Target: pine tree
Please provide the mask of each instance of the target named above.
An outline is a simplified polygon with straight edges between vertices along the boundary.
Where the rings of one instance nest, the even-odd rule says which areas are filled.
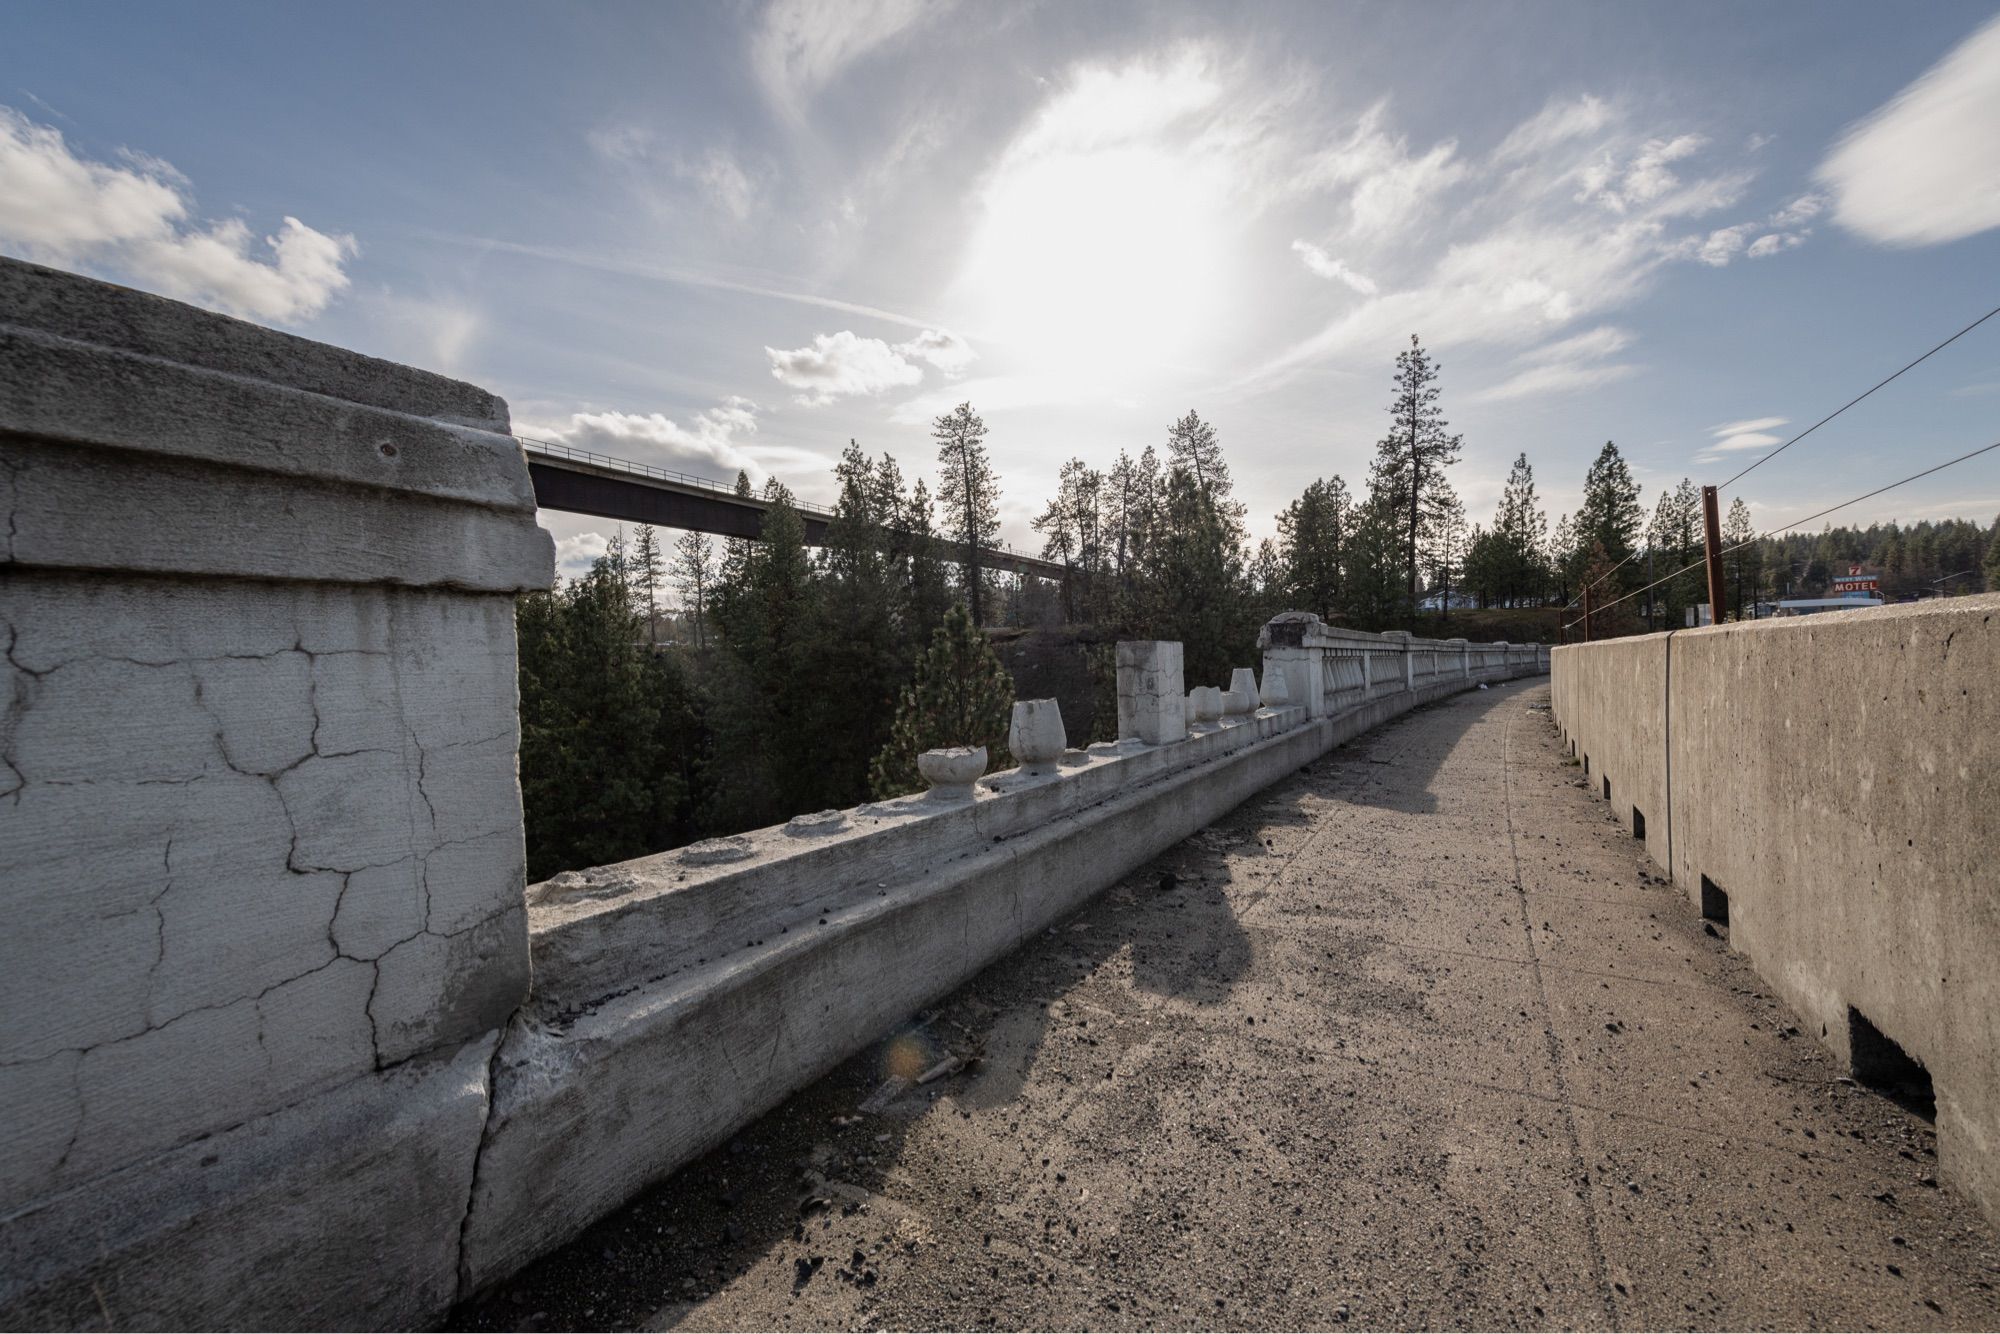
[[[961,547],[961,564],[967,600],[975,624],[983,624],[985,572],[982,566],[982,549],[991,545],[997,532],[998,481],[985,450],[986,427],[967,402],[934,420],[932,434],[939,447],[940,479],[939,502],[943,510],[946,536]]]
[[[1451,594],[1465,559],[1468,537],[1463,507],[1454,493],[1446,492],[1427,526],[1423,553],[1433,585],[1439,590],[1441,621],[1449,623]]]
[[[1510,606],[1519,606],[1525,601],[1539,596],[1546,577],[1543,554],[1548,534],[1547,513],[1539,507],[1531,467],[1524,452],[1517,456],[1505,485],[1492,532],[1499,541],[1497,579],[1500,599]]]
[[[657,592],[664,570],[663,554],[656,534],[651,524],[640,524],[627,562],[626,575],[642,613],[649,643],[658,645],[659,610]]]
[[[886,488],[877,466],[852,441],[835,470],[842,488],[827,530],[817,631],[819,688],[831,705],[822,712],[815,734],[819,751],[815,764],[823,779],[821,806],[850,806],[866,796],[870,761],[887,739],[898,691],[905,678],[905,654],[900,638],[903,589],[891,555],[891,528],[899,519],[893,485]]]
[[[1296,609],[1310,611],[1331,623],[1337,619],[1340,610],[1344,568],[1354,507],[1345,480],[1336,474],[1330,479],[1316,480],[1278,516],[1279,550],[1287,593]]]
[[[1594,550],[1593,544],[1601,545],[1614,569],[1632,555],[1644,516],[1639,503],[1640,489],[1613,441],[1607,441],[1586,474],[1584,498],[1572,520],[1573,549],[1587,562]],[[1612,582],[1614,586],[1636,587],[1628,564]],[[1596,590],[1600,601],[1605,599],[1603,590]]]
[[[704,648],[709,599],[718,575],[714,546],[707,535],[689,530],[676,541],[670,577],[681,598],[685,626],[691,633],[695,650],[700,653]]]
[[[918,665],[913,682],[901,694],[889,738],[871,766],[870,785],[878,800],[924,789],[925,784],[916,766],[917,757],[926,750],[956,746],[986,746],[991,770],[1011,766],[1006,744],[1014,695],[1010,677],[964,606],[952,605]]]
[[[1722,526],[1726,586],[1732,598],[1732,611],[1737,619],[1749,619],[1761,577],[1760,551],[1755,528],[1748,506],[1740,496],[1732,501]]]
[[[932,501],[924,480],[917,480],[905,508],[899,534],[906,551],[906,615],[903,639],[909,670],[933,638],[951,601],[938,537],[934,527]]]
[[[1379,630],[1408,624],[1401,538],[1402,513],[1392,500],[1372,494],[1355,508],[1344,573],[1343,599],[1346,623],[1360,629]]]
[[[1983,564],[1983,578],[1986,592],[2000,592],[2000,515],[1997,515],[1992,530],[1987,539]]]
[[[1202,420],[1194,410],[1169,427],[1167,468],[1185,470],[1204,500],[1215,509],[1225,526],[1240,525],[1246,508],[1232,499],[1233,483],[1213,424]]]
[[[1378,497],[1396,513],[1407,583],[1407,610],[1413,620],[1417,606],[1420,574],[1420,548],[1428,528],[1448,512],[1449,487],[1444,470],[1459,459],[1461,436],[1448,434],[1439,401],[1442,394],[1436,383],[1439,369],[1412,334],[1410,348],[1396,356],[1396,396],[1389,409],[1392,420],[1391,432],[1380,441],[1370,480],[1371,497]]]

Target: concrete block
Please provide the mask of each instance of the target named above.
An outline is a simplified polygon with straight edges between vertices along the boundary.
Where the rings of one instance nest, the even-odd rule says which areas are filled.
[[[497,1036],[490,1034],[449,1054],[359,1078],[280,1111],[248,1121],[0,1217],[0,1325],[14,1328],[192,1328],[427,1328],[451,1305],[457,1290],[459,1234],[487,1105],[487,1068]]]
[[[1187,725],[1181,644],[1171,641],[1119,641],[1116,654],[1119,735],[1159,746],[1186,739]]]
[[[376,962],[375,990],[367,1007],[374,1026],[375,1051],[383,1064],[395,1063],[501,1025],[528,996],[530,975],[525,908],[514,907],[447,937],[424,933],[394,946]]]

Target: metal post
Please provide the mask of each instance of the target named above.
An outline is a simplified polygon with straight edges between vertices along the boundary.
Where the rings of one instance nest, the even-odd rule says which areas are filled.
[[[1591,603],[1591,592],[1590,587],[1586,586],[1582,593],[1583,613],[1582,619],[1583,629],[1583,640],[1586,644],[1592,640]]]
[[[1717,487],[1705,486],[1701,491],[1704,516],[1706,551],[1707,581],[1712,623],[1720,625],[1723,621],[1724,597]]]

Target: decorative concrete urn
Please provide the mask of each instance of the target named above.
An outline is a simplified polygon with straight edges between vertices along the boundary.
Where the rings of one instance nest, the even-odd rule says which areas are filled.
[[[1008,745],[1024,773],[1035,775],[1055,773],[1058,760],[1067,746],[1067,739],[1057,700],[1053,699],[1017,700],[1013,706]]]
[[[1264,706],[1274,708],[1286,707],[1289,703],[1289,691],[1284,671],[1281,667],[1266,666],[1261,695],[1261,701]]]
[[[989,754],[984,746],[935,749],[921,753],[917,760],[919,771],[930,785],[930,796],[941,799],[970,799],[973,795],[973,785],[985,772]]]
[[[1199,686],[1189,693],[1189,708],[1196,723],[1215,723],[1222,715],[1223,706],[1222,693],[1219,687]]]
[[[1225,711],[1231,715],[1249,714],[1256,708],[1258,700],[1258,689],[1254,671],[1249,668],[1233,669],[1225,703]]]

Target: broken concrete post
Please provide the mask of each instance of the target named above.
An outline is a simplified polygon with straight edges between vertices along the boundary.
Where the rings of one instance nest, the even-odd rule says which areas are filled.
[[[1173,641],[1120,641],[1116,647],[1119,736],[1158,745],[1186,740],[1187,730],[1181,643]]]
[[[503,401],[477,388],[74,275],[0,259],[0,471],[11,533],[0,581],[5,643],[0,785],[11,797],[0,842],[0,1119],[10,1135],[0,1190],[0,1323],[30,1327],[426,1326],[457,1297],[457,1251],[499,1029],[527,993],[529,974],[518,759],[514,595],[550,586],[554,556]]]
[[[1188,695],[1188,711],[1196,725],[1214,725],[1223,715],[1223,693],[1218,687],[1197,686]]]
[[[1056,772],[1057,761],[1067,746],[1067,738],[1057,699],[1018,700],[1013,704],[1008,746],[1024,773],[1042,776]]]
[[[1265,671],[1260,696],[1261,702],[1265,707],[1274,708],[1283,707],[1290,702],[1284,672],[1271,670],[1267,667]]]
[[[929,795],[940,800],[970,800],[974,794],[974,785],[985,772],[988,761],[987,748],[981,746],[934,749],[920,753],[917,761],[919,772],[930,785]]]

